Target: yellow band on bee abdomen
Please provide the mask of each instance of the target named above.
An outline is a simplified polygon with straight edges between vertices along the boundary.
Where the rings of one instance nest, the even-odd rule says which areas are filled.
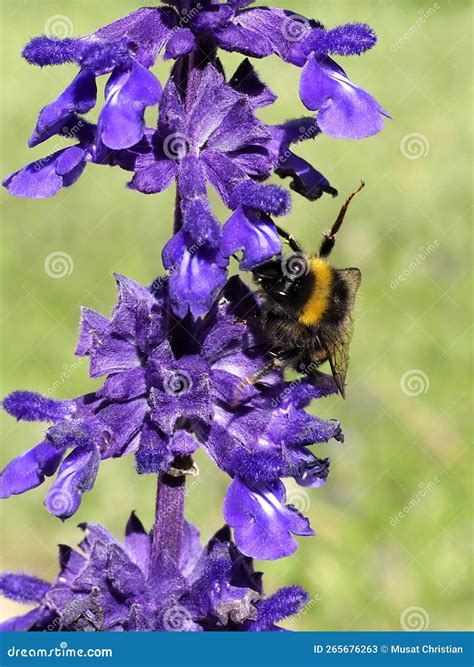
[[[310,260],[310,266],[315,278],[315,287],[311,296],[304,307],[299,317],[299,323],[306,325],[313,325],[318,323],[325,313],[329,305],[330,301],[332,281],[332,269],[324,260],[315,257]]]

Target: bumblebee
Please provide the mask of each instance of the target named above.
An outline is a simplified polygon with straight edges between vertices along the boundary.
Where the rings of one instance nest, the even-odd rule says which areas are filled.
[[[252,273],[263,302],[263,309],[260,319],[261,329],[272,359],[265,368],[246,380],[246,383],[255,384],[275,366],[289,366],[309,374],[327,361],[340,394],[345,397],[346,378],[349,360],[349,348],[353,333],[353,322],[352,315],[355,299],[361,283],[361,271],[357,268],[336,269],[326,261],[335,246],[336,237],[352,200],[364,186],[362,182],[360,187],[350,195],[343,205],[335,222],[329,232],[323,235],[318,253],[305,252],[291,235],[277,226],[278,232],[291,248],[292,253],[278,256],[255,268]]]

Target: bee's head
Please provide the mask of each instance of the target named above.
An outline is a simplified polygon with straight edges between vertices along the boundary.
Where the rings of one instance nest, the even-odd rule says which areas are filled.
[[[291,254],[276,257],[256,267],[252,272],[255,280],[260,286],[263,292],[274,301],[278,303],[285,303],[292,302],[297,296],[301,292],[301,288],[309,281],[311,282],[310,271],[310,267],[307,256],[303,253],[291,253]]]

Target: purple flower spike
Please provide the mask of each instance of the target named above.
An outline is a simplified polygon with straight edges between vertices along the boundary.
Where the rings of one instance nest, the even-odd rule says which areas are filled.
[[[319,126],[324,133],[337,138],[358,139],[370,136],[381,131],[384,124],[383,117],[391,117],[371,95],[351,82],[344,71],[330,58],[326,56],[317,56],[312,54],[303,70],[300,88],[300,95],[304,104],[308,109],[318,111],[317,120]]]
[[[254,294],[236,277],[227,282],[217,303],[212,301],[213,285],[204,265],[203,248],[189,254],[189,261],[177,255],[179,268],[159,279],[148,289],[123,276],[117,276],[119,300],[110,320],[89,309],[83,309],[77,352],[90,358],[90,372],[93,377],[105,376],[103,384],[96,392],[70,401],[56,401],[28,392],[15,392],[4,400],[5,409],[18,418],[52,420],[44,442],[10,462],[0,476],[0,495],[5,498],[35,487],[58,471],[44,503],[52,514],[63,519],[71,516],[79,507],[83,494],[92,489],[101,461],[134,453],[138,473],[170,473],[176,457],[190,457],[199,446],[203,447],[215,463],[233,479],[226,499],[226,518],[235,529],[236,542],[246,555],[271,559],[290,554],[296,547],[292,534],[313,534],[306,520],[286,504],[281,478],[290,477],[303,486],[318,487],[328,475],[328,460],[318,458],[308,449],[313,444],[341,438],[340,424],[309,415],[304,409],[313,397],[325,396],[336,391],[334,382],[319,374],[296,383],[285,383],[280,372],[269,373],[264,385],[254,387],[243,397],[241,392],[244,379],[262,369],[268,362],[265,342],[260,331],[245,323],[259,320],[260,306]],[[183,320],[170,319],[170,302],[177,312],[180,307],[173,280],[183,280],[182,267],[188,267],[187,288],[197,290],[193,295],[198,320],[192,320],[184,308]],[[254,227],[258,239],[260,219],[254,210],[237,211],[231,225],[247,224]],[[257,259],[259,248],[256,240],[244,247],[244,263]],[[272,223],[263,217],[263,225],[271,229]]]
[[[315,534],[311,528],[307,519],[303,517],[297,509],[290,505],[285,505],[286,494],[284,485],[279,481],[273,483],[263,482],[248,485],[236,477],[228,488],[224,503],[224,517],[228,524],[234,528],[236,541],[243,554],[261,559],[272,560],[291,555],[297,548],[297,544],[291,534],[311,536]]]
[[[60,546],[59,557],[60,572],[51,584],[30,575],[7,573],[0,575],[0,594],[17,602],[38,604],[34,610],[0,624],[0,631],[154,631],[180,632],[185,631],[218,631],[223,632],[254,631],[284,631],[276,624],[287,617],[300,611],[309,597],[300,587],[283,588],[265,599],[260,575],[254,571],[252,560],[244,556],[231,540],[229,528],[223,527],[202,550],[199,543],[199,533],[192,525],[185,523],[181,556],[177,564],[161,552],[151,561],[152,540],[133,513],[127,524],[124,544],[118,541],[99,524],[81,524],[85,536],[77,551],[65,546]]]

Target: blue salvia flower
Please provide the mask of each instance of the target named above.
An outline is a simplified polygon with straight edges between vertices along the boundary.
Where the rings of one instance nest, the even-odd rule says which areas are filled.
[[[224,518],[235,529],[235,541],[242,552],[255,558],[272,559],[290,555],[298,547],[292,535],[314,535],[308,521],[292,506],[286,504],[286,493],[282,478],[292,478],[302,486],[317,487],[325,483],[330,461],[316,457],[307,446],[342,438],[340,423],[311,416],[303,409],[312,399],[336,392],[332,378],[320,374],[316,380],[285,383],[279,371],[268,375],[265,387],[247,389],[246,395],[240,395],[242,380],[267,364],[266,348],[260,335],[243,321],[258,316],[258,301],[237,277],[230,280],[219,302],[190,330],[168,317],[165,280],[149,290],[122,276],[117,276],[120,300],[110,320],[86,307],[83,311],[77,354],[89,356],[91,378],[106,377],[103,385],[94,393],[64,402],[25,391],[14,392],[4,399],[3,408],[18,419],[51,422],[42,442],[9,463],[0,474],[0,497],[5,498],[41,485],[47,476],[57,475],[45,498],[46,509],[63,520],[73,515],[79,507],[83,494],[93,487],[102,460],[134,454],[138,473],[176,473],[179,460],[185,473],[187,460],[201,445],[217,465],[232,478],[224,503]]]
[[[249,270],[278,253],[282,247],[271,216],[285,215],[290,209],[290,195],[277,186],[262,183],[273,173],[290,178],[292,189],[313,201],[323,193],[338,194],[321,173],[290,150],[291,144],[325,133],[335,137],[358,138],[371,135],[382,129],[385,112],[371,95],[353,84],[329,55],[358,55],[375,45],[375,35],[367,25],[349,24],[326,31],[320,23],[288,11],[266,7],[251,7],[252,2],[181,1],[141,9],[82,38],[56,39],[44,36],[35,38],[24,48],[24,58],[40,67],[75,62],[80,70],[69,87],[41,111],[29,145],[35,146],[55,134],[80,141],[26,167],[6,178],[5,185],[12,195],[39,198],[48,197],[75,183],[88,163],[118,166],[134,173],[128,186],[146,194],[159,193],[176,182],[178,198],[174,235],[162,252],[165,269],[173,269],[170,284],[170,299],[175,312],[183,317],[189,309],[195,317],[204,315],[225,282],[229,256],[243,250],[240,269]],[[258,58],[274,54],[302,70],[300,96],[308,109],[317,111],[316,119],[304,118],[276,127],[265,126],[254,113],[261,107],[273,103],[277,98],[263,83],[247,58],[227,81],[216,53],[219,48]],[[232,213],[223,230],[213,215],[207,197],[207,183],[213,186]],[[81,118],[97,104],[96,77],[106,75],[105,101],[95,126]],[[174,61],[169,80],[163,89],[151,70],[158,57]],[[159,104],[158,127],[145,127],[145,109]]]
[[[59,572],[55,580],[50,583],[28,574],[0,573],[0,594],[17,602],[37,605],[31,611],[1,623],[0,631],[113,631],[169,631],[173,632],[230,631],[282,631],[277,623],[299,611],[307,601],[307,594],[298,586],[282,588],[268,598],[264,598],[261,575],[254,571],[252,560],[242,555],[233,543],[228,528],[221,529],[203,549],[200,545],[199,532],[190,524],[185,522],[180,559],[175,563],[159,552],[154,557],[152,539],[134,513],[127,523],[124,543],[120,542],[99,524],[80,524],[86,534],[77,551],[63,544],[59,548]]]

